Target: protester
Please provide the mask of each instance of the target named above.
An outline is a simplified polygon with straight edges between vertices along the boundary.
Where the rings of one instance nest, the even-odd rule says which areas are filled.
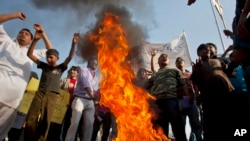
[[[68,107],[63,120],[61,124],[53,122],[51,122],[49,131],[47,139],[49,141],[59,141],[64,140],[68,129],[70,124],[70,120],[72,111],[71,108],[71,104],[73,100],[73,93],[77,83],[78,70],[77,66],[73,66],[68,70],[68,74],[66,78],[62,78],[60,81],[60,88],[68,92],[69,94],[69,100]]]
[[[41,61],[35,56],[33,54],[34,49],[37,43],[43,36],[43,30],[37,30],[35,34],[34,40],[33,40],[29,49],[27,55],[30,59],[36,63],[38,68],[42,69],[42,72],[38,89],[34,97],[29,110],[26,121],[25,133],[25,141],[46,141],[48,132],[50,125],[51,120],[56,104],[56,102],[59,96],[60,90],[60,79],[63,73],[67,68],[68,63],[70,62],[73,57],[75,50],[75,46],[78,41],[79,37],[79,33],[75,33],[72,40],[72,44],[71,49],[68,56],[62,64],[56,65],[59,58],[59,54],[57,50],[53,49],[49,49],[46,53],[46,57],[47,63]]]
[[[148,86],[150,94],[151,94],[156,97],[156,101],[155,101],[161,111],[160,116],[157,122],[158,125],[163,128],[165,135],[168,136],[169,126],[169,121],[171,124],[174,135],[176,141],[187,141],[186,137],[184,124],[183,122],[181,113],[179,107],[179,103],[177,97],[177,87],[182,87],[186,95],[188,95],[187,87],[184,80],[181,72],[177,69],[168,67],[169,59],[167,54],[161,54],[159,58],[158,59],[158,63],[160,67],[160,69],[155,73],[152,76],[149,80]]]
[[[233,23],[233,31],[234,37],[233,42],[234,40],[233,47],[234,45],[233,53],[236,58],[235,57],[236,61],[237,61],[242,64],[244,69],[246,71],[246,75],[245,77],[248,88],[250,86],[248,82],[250,72],[248,68],[249,68],[250,64],[248,60],[250,59],[249,57],[250,55],[250,19],[248,15],[250,12],[250,1],[248,0],[237,0],[236,2],[235,15]]]
[[[66,134],[68,129],[70,125],[70,122],[72,111],[71,107],[73,99],[74,99],[73,93],[76,87],[77,83],[77,79],[79,72],[78,67],[76,66],[72,66],[70,70],[68,72],[68,77],[66,78],[61,79],[60,85],[62,89],[68,91],[70,95],[70,99],[67,111],[66,112],[63,124],[62,133],[61,133],[63,141],[64,139],[65,141]]]
[[[248,108],[246,112],[247,114],[248,112],[248,121],[246,122],[248,126],[247,129],[249,132],[250,128],[250,60],[250,19],[249,15],[250,11],[250,0],[236,0],[235,15],[233,22],[233,35],[234,33],[233,45],[234,49],[232,54],[235,60],[231,62],[229,67],[232,71],[240,64],[243,68],[245,83],[246,81],[248,100]],[[250,140],[250,135],[249,133],[244,137],[248,138],[245,140]]]
[[[151,74],[152,76],[152,72],[147,70],[144,68],[140,68],[137,73],[136,78],[133,79],[133,83],[137,86],[142,88],[146,90],[148,82],[148,79]]]
[[[7,34],[3,27],[3,23],[10,20],[15,19],[25,20],[26,16],[21,12],[17,12],[15,13],[1,14],[0,17],[0,79],[1,86],[0,109],[0,140],[2,140],[6,137],[8,132],[12,126],[16,116],[18,108],[22,99],[26,86],[29,80],[33,62],[27,56],[28,47],[32,41],[33,36],[29,29],[25,28],[21,29],[17,35],[16,39],[11,39]],[[34,55],[38,58],[45,57],[46,49],[39,50],[34,50]],[[44,31],[43,34],[43,39],[45,43],[47,49],[51,49],[51,45]],[[43,28],[39,25],[37,25],[36,28]]]
[[[236,13],[236,19],[239,18],[239,21],[237,22],[236,23],[237,28],[236,37],[234,41],[234,48],[233,52],[236,56],[237,61],[241,63],[242,64],[245,71],[245,78],[248,89],[248,93],[250,90],[250,61],[249,63],[250,55],[250,17],[248,16],[250,12],[250,0],[245,0],[244,8],[236,5],[236,9],[237,11],[241,11],[240,15],[237,15]],[[237,3],[239,3],[242,1],[237,0]]]
[[[83,141],[91,141],[91,140],[93,129],[95,110],[94,101],[95,103],[94,91],[94,87],[96,84],[96,70],[98,65],[97,62],[97,58],[95,57],[91,57],[88,61],[86,69],[79,66],[79,72],[78,79],[77,77],[78,82],[74,91],[74,100],[73,100],[71,108],[72,108],[72,112],[71,123],[66,135],[66,141],[72,141],[75,139],[75,135],[78,128],[80,119],[83,118],[83,122],[80,126],[82,127],[80,136],[80,140]]]
[[[181,88],[179,88],[177,89],[177,93],[180,103],[180,107],[183,118],[184,124],[186,124],[186,118],[187,116],[189,120],[189,124],[191,128],[191,132],[190,136],[189,141],[202,141],[202,127],[199,112],[200,109],[198,107],[196,101],[196,97],[200,97],[200,96],[196,90],[196,93],[192,82],[190,79],[191,73],[185,67],[185,60],[181,57],[177,57],[175,62],[176,66],[182,73],[187,85],[189,95],[185,95],[185,94]],[[189,99],[193,99],[193,103],[192,101],[191,104]]]
[[[223,56],[218,56],[217,53],[217,46],[213,43],[210,42],[208,43],[207,44],[210,50],[210,55],[211,53],[210,58],[215,59],[219,59],[223,68],[223,70],[224,72],[227,67],[226,65],[229,63],[229,60]]]
[[[233,116],[230,116],[236,114],[232,110],[233,105],[232,104],[232,96],[234,93],[234,88],[231,83],[229,79],[222,69],[221,61],[217,59],[212,59],[209,46],[206,44],[201,44],[197,49],[197,54],[199,58],[193,66],[192,74],[191,79],[198,87],[201,94],[203,114],[203,120],[204,140],[206,141],[217,140],[214,138],[226,138],[227,136],[232,134],[234,130],[232,125],[234,124]]]
[[[15,121],[16,123],[21,125],[20,129],[19,127],[15,127],[14,125],[16,124],[14,123],[11,129],[9,130],[7,139],[4,140],[7,141],[14,141],[23,140],[23,133],[25,125],[25,119],[27,115],[21,112],[17,111],[17,115]],[[29,83],[32,78],[39,79],[38,76],[38,74],[36,72],[32,71],[31,72],[31,73],[29,81]],[[26,92],[28,90],[25,90],[25,94]]]

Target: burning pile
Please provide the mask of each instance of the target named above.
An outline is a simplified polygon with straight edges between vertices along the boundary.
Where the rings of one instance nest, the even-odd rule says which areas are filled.
[[[152,98],[146,91],[140,88],[133,85],[132,80],[135,76],[128,61],[125,59],[129,51],[129,47],[126,38],[126,34],[119,21],[119,17],[115,15],[110,13],[106,13],[104,18],[99,27],[98,34],[95,35],[91,34],[88,36],[90,41],[94,43],[97,48],[98,46],[98,57],[101,74],[100,89],[102,95],[100,103],[110,108],[116,118],[118,133],[116,141],[157,141],[168,140],[163,133],[162,129],[155,130],[151,121],[155,113],[149,110],[149,106],[148,99]]]

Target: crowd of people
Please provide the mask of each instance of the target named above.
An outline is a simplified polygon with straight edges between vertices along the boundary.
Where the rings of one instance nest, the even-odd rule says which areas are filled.
[[[7,137],[11,141],[16,141],[20,140],[29,141],[73,141],[79,139],[82,141],[96,141],[99,131],[102,131],[101,141],[106,141],[110,138],[115,139],[118,132],[114,116],[110,109],[99,103],[102,94],[99,89],[94,89],[98,82],[97,74],[98,62],[98,58],[95,56],[88,58],[86,67],[75,66],[67,67],[74,55],[76,47],[80,36],[78,32],[74,34],[72,40],[72,44],[67,58],[62,63],[58,63],[59,57],[59,52],[54,49],[41,24],[34,24],[35,33],[33,35],[29,29],[25,28],[20,30],[15,40],[10,38],[3,27],[3,23],[13,19],[26,20],[25,14],[21,12],[0,14],[0,80],[1,84],[0,111],[0,141],[4,141]],[[250,140],[249,132],[243,136],[237,136],[236,129],[245,129],[250,132],[250,20],[249,16],[250,10],[250,0],[236,0],[235,15],[232,25],[232,31],[226,29],[224,32],[226,36],[230,36],[233,42],[223,54],[222,56],[217,56],[217,47],[213,42],[201,43],[197,48],[197,60],[192,63],[192,70],[186,69],[185,60],[180,56],[176,56],[175,68],[169,67],[169,55],[163,52],[158,59],[159,70],[154,70],[154,57],[157,55],[154,49],[151,53],[151,71],[144,68],[139,68],[136,76],[132,82],[136,86],[140,87],[156,98],[154,101],[148,100],[151,109],[155,110],[156,118],[152,119],[152,124],[155,129],[161,128],[166,136],[177,141],[217,141],[228,138],[246,141]],[[38,88],[25,118],[24,127],[20,130],[13,129],[13,125],[17,116],[19,107],[27,85],[32,75],[32,66],[34,62],[42,71]],[[67,91],[70,96],[66,113],[61,124],[51,122],[53,113],[56,107],[56,102],[60,95],[60,89]],[[35,49],[39,39],[43,39],[45,45],[45,49]],[[191,132],[188,139],[185,129],[188,116]],[[63,73],[68,70],[67,78],[61,78]],[[194,4],[195,0],[189,0],[188,5]],[[174,136],[170,136],[170,131],[169,124]],[[46,57],[46,62],[40,60]],[[22,131],[23,136],[19,136]]]
[[[75,33],[73,36],[71,48],[68,56],[62,63],[58,64],[59,56],[59,52],[55,49],[54,49],[43,28],[40,24],[34,24],[35,34],[33,35],[29,29],[25,28],[19,32],[16,39],[10,38],[4,29],[3,24],[5,22],[14,19],[26,20],[25,14],[21,12],[17,12],[15,13],[1,14],[0,17],[0,47],[1,45],[0,55],[1,81],[3,85],[1,98],[0,99],[0,112],[2,116],[0,118],[0,140],[3,141],[7,138],[9,140],[42,141],[49,140],[57,141],[64,140],[68,141],[77,140],[77,139],[89,141],[95,139],[102,123],[103,131],[102,141],[107,140],[109,136],[111,125],[113,128],[113,133],[115,133],[115,128],[114,117],[106,106],[99,106],[100,94],[98,90],[94,90],[95,83],[98,83],[96,76],[96,70],[98,65],[96,56],[89,58],[86,68],[79,66],[73,66],[69,69],[67,78],[61,78],[62,74],[67,70],[69,62],[71,61],[74,55],[76,46],[79,40],[79,33]],[[39,85],[30,106],[27,115],[25,116],[24,126],[20,129],[13,128],[13,125],[17,117],[19,107],[27,85],[33,76],[34,72],[32,74],[32,65],[33,63],[37,64],[37,68],[42,69]],[[67,91],[70,96],[67,110],[63,119],[62,124],[51,122],[54,111],[56,107],[56,103],[60,96],[60,89]],[[45,45],[45,49],[35,49],[36,45],[40,39],[43,39]],[[46,62],[39,60],[43,57],[46,58]],[[36,79],[38,79],[36,72]]]

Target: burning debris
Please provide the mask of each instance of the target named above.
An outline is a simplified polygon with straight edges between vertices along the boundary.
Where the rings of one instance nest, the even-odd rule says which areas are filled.
[[[134,73],[130,65],[126,60],[126,56],[128,55],[129,51],[129,47],[126,30],[125,30],[120,22],[119,16],[115,15],[111,13],[106,13],[103,19],[99,25],[98,32],[93,34],[90,33],[88,37],[89,41],[93,43],[98,49],[98,55],[101,74],[100,89],[101,95],[102,93],[101,103],[110,108],[110,109],[115,116],[118,128],[118,137],[114,140],[121,141],[134,141],[143,140],[148,141],[167,140],[161,128],[153,129],[152,119],[154,118],[154,112],[150,110],[148,99],[154,99],[146,91],[140,88],[135,86],[132,82],[132,78],[134,77]]]

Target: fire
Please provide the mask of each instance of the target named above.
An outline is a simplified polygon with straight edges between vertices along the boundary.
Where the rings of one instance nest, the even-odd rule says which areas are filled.
[[[98,47],[98,57],[101,74],[100,91],[102,95],[100,103],[110,108],[116,118],[118,134],[115,140],[118,141],[157,141],[168,140],[161,129],[155,130],[151,121],[155,113],[149,110],[148,98],[153,98],[144,90],[132,84],[132,79],[136,76],[132,70],[128,61],[126,61],[126,56],[128,55],[129,47],[126,38],[126,33],[122,27],[119,23],[119,17],[115,15],[110,13],[106,13],[104,19],[100,25],[98,35],[91,35],[89,39],[91,39]]]

